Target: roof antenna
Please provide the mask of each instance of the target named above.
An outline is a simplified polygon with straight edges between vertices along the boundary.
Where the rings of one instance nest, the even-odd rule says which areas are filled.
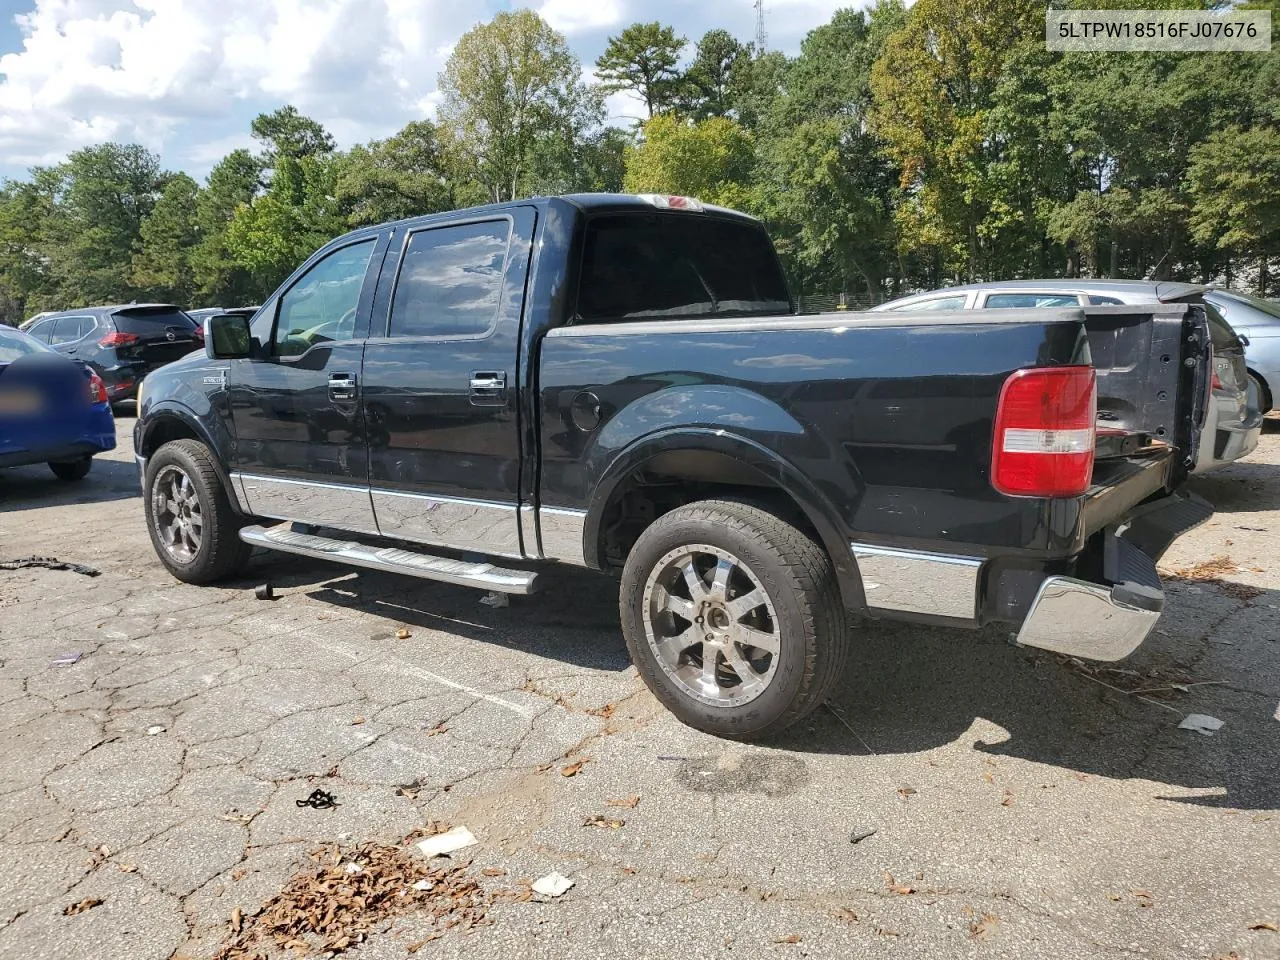
[[[767,48],[767,41],[768,39],[765,22],[765,11],[764,0],[755,0],[754,7],[756,11],[756,36],[755,40],[758,52],[762,54]]]

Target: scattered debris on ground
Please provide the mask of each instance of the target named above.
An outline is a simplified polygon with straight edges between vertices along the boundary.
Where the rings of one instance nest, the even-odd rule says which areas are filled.
[[[584,821],[583,825],[587,827],[596,827],[616,830],[625,826],[625,820],[608,818],[599,814],[588,817]]]
[[[1179,725],[1179,729],[1192,730],[1210,737],[1223,726],[1223,721],[1212,716],[1201,714],[1188,714]]]
[[[407,628],[401,627],[396,632],[396,639],[401,640],[406,640],[411,637],[411,633]]]
[[[57,558],[33,556],[9,561],[0,561],[0,570],[15,570],[27,568],[42,568],[52,570],[68,571],[90,577],[98,577],[102,572],[93,567],[83,564],[58,560]]]
[[[635,794],[623,799],[610,799],[606,800],[606,806],[612,807],[633,809],[637,807],[641,799],[640,795]]]
[[[104,902],[101,898],[93,897],[88,897],[74,904],[69,905],[63,909],[63,914],[67,916],[74,916],[94,908],[100,905]]]
[[[330,846],[311,855],[315,865],[301,870],[252,917],[242,917],[232,924],[232,938],[222,946],[215,960],[262,960],[279,950],[291,950],[299,954],[338,954],[362,942],[369,932],[389,918],[410,914],[432,918],[436,929],[433,938],[454,927],[470,928],[484,922],[486,908],[492,901],[461,866],[433,867],[399,847],[370,843],[348,850]]]
[[[989,913],[983,913],[980,918],[970,923],[969,931],[974,940],[987,941],[994,936],[1000,921],[996,915]]]
[[[1189,567],[1175,569],[1169,575],[1168,579],[1191,583],[1206,583],[1214,586],[1225,595],[1246,602],[1251,601],[1262,595],[1266,591],[1254,586],[1224,579],[1225,575],[1243,572],[1244,568],[1227,555],[1220,555]]]
[[[560,768],[560,776],[568,778],[576,776],[590,760],[590,758],[584,758]]]
[[[448,855],[461,849],[477,844],[478,840],[466,826],[460,826],[429,837],[417,843],[417,847],[422,854],[429,858]]]
[[[299,808],[308,807],[318,810],[330,809],[339,805],[334,795],[322,789],[317,788],[305,799],[296,800],[296,804]]]
[[[850,844],[857,844],[873,836],[877,833],[877,829],[869,829],[871,830],[860,831],[856,831],[851,834],[850,839]]]
[[[891,892],[898,895],[909,895],[916,892],[914,887],[906,884],[899,884],[892,874],[886,871],[884,874],[885,887]]]
[[[508,608],[510,605],[510,598],[508,594],[496,592],[490,592],[478,602],[484,605],[497,609]]]
[[[52,665],[57,666],[68,666],[73,665],[79,661],[83,655],[81,652],[70,652],[58,656],[51,661]]]
[[[574,886],[574,881],[556,872],[552,872],[536,881],[532,884],[532,892],[551,898],[557,898],[563,896],[568,890]]]
[[[277,599],[274,593],[273,584],[269,582],[255,587],[255,595],[258,600],[269,601]]]
[[[165,732],[166,728],[162,725],[153,725],[147,728],[146,733],[149,736],[155,736]]]

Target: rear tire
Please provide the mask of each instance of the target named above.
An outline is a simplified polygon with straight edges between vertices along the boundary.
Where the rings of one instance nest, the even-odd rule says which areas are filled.
[[[84,479],[90,472],[92,465],[92,457],[85,457],[78,460],[62,462],[50,462],[48,465],[58,480],[66,482],[76,482]]]
[[[843,671],[852,638],[832,565],[824,549],[799,529],[758,507],[733,501],[702,501],[675,509],[648,526],[630,552],[623,571],[620,604],[623,630],[631,657],[648,688],[684,723],[714,735],[743,740],[767,738],[804,718],[824,702]]]
[[[180,439],[163,445],[150,459],[147,465],[144,504],[148,530],[157,556],[174,577],[185,582],[199,584],[215,582],[242,568],[249,558],[251,547],[239,539],[238,533],[244,522],[234,511],[214,465],[213,457],[205,445],[193,439]]]

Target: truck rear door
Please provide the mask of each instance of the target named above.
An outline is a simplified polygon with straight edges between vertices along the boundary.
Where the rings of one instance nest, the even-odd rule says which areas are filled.
[[[536,213],[532,207],[429,222],[397,233],[383,268],[371,332],[364,354],[362,402],[369,436],[369,472],[372,500],[379,533],[386,537],[494,555],[521,556],[518,349],[520,323]]]

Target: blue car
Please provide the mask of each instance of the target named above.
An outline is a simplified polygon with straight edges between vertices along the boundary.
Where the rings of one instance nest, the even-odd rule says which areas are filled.
[[[80,481],[90,472],[93,455],[116,447],[115,425],[104,383],[97,373],[81,362],[71,360],[16,329],[0,326],[0,468],[46,462],[60,481]]]

